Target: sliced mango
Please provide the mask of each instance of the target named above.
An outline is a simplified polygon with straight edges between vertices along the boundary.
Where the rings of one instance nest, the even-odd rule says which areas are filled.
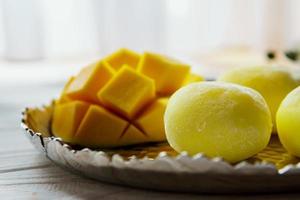
[[[204,81],[204,78],[200,75],[194,73],[190,73],[186,78],[183,83],[184,86],[189,84],[192,83],[197,82]]]
[[[126,49],[122,48],[104,59],[110,66],[116,70],[119,70],[123,65],[127,65],[135,69],[137,67],[140,57],[141,56],[137,53],[133,51]]]
[[[137,119],[134,123],[143,130],[151,140],[152,141],[163,141],[166,139],[165,134],[164,124],[164,120],[163,118],[166,107],[168,100],[168,98],[159,98],[148,107],[146,109]]]
[[[52,134],[63,139],[64,141],[73,143],[74,142],[73,137],[76,132],[79,125],[89,107],[89,104],[85,102],[79,101],[73,101],[68,103],[62,104],[57,104],[55,107],[53,115],[52,128]]]
[[[155,89],[153,80],[143,75],[138,73],[129,67],[124,65],[117,73],[97,95],[101,103],[109,108],[122,115],[131,120],[143,107],[154,99],[155,95]]]
[[[121,136],[126,127],[129,125],[128,122],[115,115],[103,108],[97,105],[91,105],[81,123],[75,135],[76,143],[84,146],[91,147],[112,147],[118,145],[118,140]]]
[[[97,93],[111,78],[114,74],[114,70],[105,62],[100,61],[96,63],[82,69],[78,75],[72,82],[69,86],[66,91],[66,94],[70,97],[74,99],[82,100],[91,102],[96,103],[98,102]]]
[[[157,93],[161,95],[169,95],[171,94],[181,87],[190,70],[190,68],[188,65],[180,63],[180,62],[170,58],[156,54],[146,52],[141,58],[138,67],[138,71],[153,79],[154,79]]]
[[[58,104],[67,103],[65,102],[70,102],[72,99],[68,96],[67,96],[66,92],[68,89],[68,88],[73,81],[74,81],[75,77],[73,75],[72,78],[71,76],[65,85],[61,94],[61,95],[57,101]]]
[[[120,138],[118,142],[119,142],[119,144],[123,146],[127,145],[131,145],[140,143],[147,142],[149,139],[144,133],[134,126],[132,125],[130,125],[123,134]]]
[[[105,148],[129,145],[148,142],[157,142],[166,140],[163,118],[169,96],[171,95],[179,88],[190,83],[204,80],[201,76],[191,73],[189,66],[171,58],[156,54],[146,52],[142,56],[135,52],[127,49],[121,49],[102,60],[83,68],[77,76],[71,78],[65,86],[60,97],[56,102],[55,110],[53,118],[52,127],[55,136],[60,137],[67,142],[92,148]]]

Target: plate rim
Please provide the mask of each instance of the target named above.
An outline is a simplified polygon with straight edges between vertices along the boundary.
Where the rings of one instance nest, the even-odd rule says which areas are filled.
[[[202,167],[204,166],[210,169],[199,171],[177,169],[173,169],[174,172],[206,173],[226,174],[249,175],[281,175],[281,176],[294,174],[296,175],[300,175],[300,163],[287,165],[282,168],[278,169],[276,167],[273,163],[263,161],[258,163],[253,164],[247,161],[241,161],[235,164],[231,164],[220,157],[208,158],[203,153],[199,153],[193,156],[189,156],[186,152],[182,152],[175,156],[168,156],[166,152],[163,151],[159,153],[157,157],[150,159],[147,157],[139,158],[132,156],[127,159],[118,154],[114,154],[113,156],[108,155],[105,151],[91,149],[86,147],[80,150],[73,149],[70,145],[66,143],[58,137],[52,136],[48,137],[44,137],[43,134],[30,129],[27,123],[27,114],[30,109],[45,109],[47,105],[41,105],[43,106],[31,108],[27,107],[22,111],[21,123],[21,127],[27,136],[38,150],[47,156],[49,149],[48,145],[54,143],[64,149],[69,153],[74,155],[80,153],[90,154],[96,157],[100,155],[105,158],[108,158],[107,166],[112,166],[118,168],[122,168],[137,169],[134,164],[146,162],[159,163],[168,163],[171,165],[198,162],[198,164],[202,162]],[[141,167],[138,169],[159,171],[159,169],[152,169],[148,167],[145,168]],[[53,100],[51,104],[48,105],[53,105]],[[165,171],[166,169],[161,170]]]

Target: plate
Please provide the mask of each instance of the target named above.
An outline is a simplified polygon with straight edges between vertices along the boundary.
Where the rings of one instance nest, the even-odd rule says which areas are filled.
[[[71,146],[51,134],[51,121],[53,109],[56,104],[52,104],[38,108],[27,108],[22,114],[22,121],[21,125],[25,134],[36,148],[39,151],[45,156],[58,165],[74,173],[104,182],[141,188],[163,191],[188,192],[219,194],[224,193],[236,194],[237,193],[263,193],[293,191],[297,191],[300,187],[300,160],[287,153],[281,145],[277,136],[273,136],[268,146],[261,152],[249,159],[235,164],[231,164],[218,157],[214,158],[209,158],[200,153],[191,157],[185,152],[178,154],[166,143],[153,143],[114,149],[97,149],[81,148],[77,146]]]

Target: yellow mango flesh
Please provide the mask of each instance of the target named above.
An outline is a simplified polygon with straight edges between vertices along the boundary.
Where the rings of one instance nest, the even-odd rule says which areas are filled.
[[[183,85],[188,85],[188,84],[197,82],[204,81],[204,77],[203,77],[200,75],[194,73],[190,73],[186,78],[183,83]]]
[[[64,141],[72,143],[74,142],[74,136],[80,124],[80,123],[89,107],[89,104],[85,102],[79,101],[74,101],[69,103],[61,104],[57,104],[55,107],[53,115],[52,127],[52,131],[54,135],[63,139]]]
[[[137,53],[133,51],[126,49],[121,49],[104,59],[110,66],[116,70],[119,70],[123,65],[127,65],[135,69],[137,67],[140,57],[141,56]]]
[[[292,154],[293,155],[300,157],[300,125],[299,121],[300,117],[300,87],[298,87],[288,94],[282,102],[277,112],[276,118],[278,135],[282,144],[288,152]]]
[[[103,62],[98,62],[82,69],[72,82],[68,87],[65,93],[73,99],[88,101],[93,103],[97,103],[98,102],[97,93],[112,77],[114,75],[114,71],[113,70],[107,63]]]
[[[138,66],[138,71],[143,74],[151,78],[155,81],[155,85],[157,93],[161,95],[169,95],[176,91],[177,89],[181,87],[191,68],[187,65],[161,55],[150,53],[144,53]]]
[[[118,146],[118,141],[126,127],[129,125],[128,122],[113,114],[101,107],[96,105],[91,105],[83,119],[77,131],[75,136],[76,140],[76,143],[83,146],[94,147],[102,146],[100,147],[111,147]]]
[[[74,81],[75,77],[72,76],[72,78],[71,76],[65,85],[61,94],[61,95],[57,101],[58,104],[67,103],[65,102],[70,102],[72,99],[68,96],[67,96],[66,92],[68,89],[71,83]]]
[[[167,139],[170,145],[178,152],[186,151],[191,155],[199,153],[203,153],[211,157],[219,156],[230,162],[236,162],[251,157],[266,147],[270,139],[272,128],[271,115],[268,107],[264,99],[259,93],[252,89],[234,84],[215,82],[202,82],[191,84],[180,89],[173,94],[169,100],[165,113],[164,120]]]
[[[150,138],[146,136],[143,132],[136,128],[134,125],[130,125],[119,139],[118,142],[118,143],[120,146],[129,145],[137,144],[147,142]]]
[[[279,106],[281,102],[288,93],[296,87],[297,87],[297,83],[290,74],[286,71],[276,67],[249,67],[245,68],[235,69],[226,73],[220,77],[219,76],[219,81],[229,82],[238,84],[252,88],[256,90],[263,96],[267,103],[270,109],[272,116],[273,128],[273,132],[276,133],[276,113]]]
[[[132,119],[144,106],[153,100],[155,96],[155,92],[154,83],[151,79],[143,75],[139,74],[128,66],[123,66],[117,73],[107,84],[103,89],[99,91],[98,96],[99,100],[106,106],[111,109],[128,118],[128,119]]]
[[[158,142],[166,140],[163,118],[168,98],[174,91],[185,84],[196,81],[200,81],[201,77],[189,72],[189,66],[170,58],[156,54],[146,53],[142,56],[128,49],[121,49],[98,62],[83,68],[77,76],[71,78],[65,86],[60,97],[56,102],[52,125],[52,131],[55,136],[63,138],[64,141],[84,147],[97,148],[105,148],[130,145],[149,142]],[[154,87],[158,85],[158,90]]]
[[[166,107],[167,106],[168,98],[159,98],[145,109],[145,111],[136,119],[135,124],[139,127],[154,141],[165,141],[166,139],[165,134],[164,123],[163,118]]]

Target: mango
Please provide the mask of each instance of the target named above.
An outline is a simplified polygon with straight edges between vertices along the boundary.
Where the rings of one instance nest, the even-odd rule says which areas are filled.
[[[95,147],[99,146],[104,147],[112,147],[117,146],[118,139],[120,138],[123,132],[129,124],[128,122],[110,112],[99,106],[95,105],[91,105],[88,110],[86,114],[82,120],[78,129],[75,136],[77,144],[84,146]]]
[[[124,65],[127,65],[135,69],[137,66],[140,59],[140,55],[137,53],[133,51],[126,49],[122,48],[124,49],[121,49],[109,56],[103,59],[113,68],[113,69],[118,70]]]
[[[249,87],[254,89],[258,91],[265,99],[271,111],[272,117],[273,129],[273,133],[276,133],[276,113],[279,106],[281,102],[287,94],[297,86],[297,82],[291,75],[291,74],[281,68],[268,66],[270,67],[251,67],[236,69],[230,71],[222,75],[218,80],[221,81],[234,83]]]
[[[164,117],[166,135],[169,143],[176,151],[180,152],[185,151],[191,155],[202,153],[210,157],[214,157],[219,156],[230,162],[234,163],[248,158],[259,152],[266,147],[270,139],[272,128],[271,113],[263,97],[256,91],[250,88],[234,84],[218,82],[201,82],[199,83],[193,83],[181,88],[173,94],[169,100]]]
[[[183,83],[183,85],[188,85],[188,84],[197,82],[204,81],[204,77],[203,77],[200,75],[194,73],[190,73],[186,78]]]
[[[159,98],[145,109],[143,113],[135,120],[135,124],[139,127],[150,137],[155,141],[164,141],[166,140],[164,127],[164,123],[163,118],[166,107],[167,106],[168,98]]]
[[[94,103],[98,103],[97,93],[112,77],[114,74],[114,70],[105,62],[100,61],[94,64],[88,66],[82,69],[80,72],[70,84],[67,89],[65,93],[70,97],[73,99],[86,101]]]
[[[74,81],[75,77],[73,76],[71,76],[65,85],[61,94],[61,95],[57,101],[58,104],[67,103],[65,102],[70,102],[72,99],[68,96],[67,96],[66,92],[68,89],[71,83]]]
[[[182,86],[185,79],[190,71],[190,66],[182,63],[173,59],[160,55],[147,52],[143,54],[138,65],[138,71],[143,74],[153,79],[155,83],[156,90],[159,95],[170,95]]]
[[[202,76],[190,73],[189,66],[173,59],[161,55],[150,53],[145,53],[141,55],[133,51],[126,49],[121,49],[116,52],[95,63],[83,68],[78,75],[71,77],[65,86],[60,97],[56,102],[54,116],[53,114],[52,129],[53,135],[61,138],[70,144],[78,145],[82,147],[99,148],[106,148],[132,145],[149,142],[160,142],[166,140],[165,130],[163,118],[169,96],[176,90],[186,84],[197,81],[202,81]]]
[[[296,156],[300,157],[300,125],[299,121],[300,117],[300,87],[297,87],[297,88],[290,92],[284,99],[281,103],[277,112],[276,118],[278,135],[281,142],[285,149],[290,153],[295,156]]]
[[[58,137],[62,138],[64,141],[73,143],[75,133],[76,133],[78,127],[79,127],[80,123],[83,118],[89,107],[89,104],[85,102],[79,101],[73,101],[63,104],[57,104],[54,109],[53,116],[52,126],[51,126],[53,134]]]
[[[119,137],[118,143],[120,146],[131,145],[147,142],[150,138],[146,135],[143,132],[133,125],[130,125],[125,131],[120,138]],[[152,139],[150,140],[151,142],[152,140]]]
[[[153,100],[155,96],[155,92],[154,83],[151,79],[143,75],[138,73],[126,65],[122,67],[106,86],[101,89],[98,93],[98,98],[104,105],[129,119],[131,119],[147,104]]]

